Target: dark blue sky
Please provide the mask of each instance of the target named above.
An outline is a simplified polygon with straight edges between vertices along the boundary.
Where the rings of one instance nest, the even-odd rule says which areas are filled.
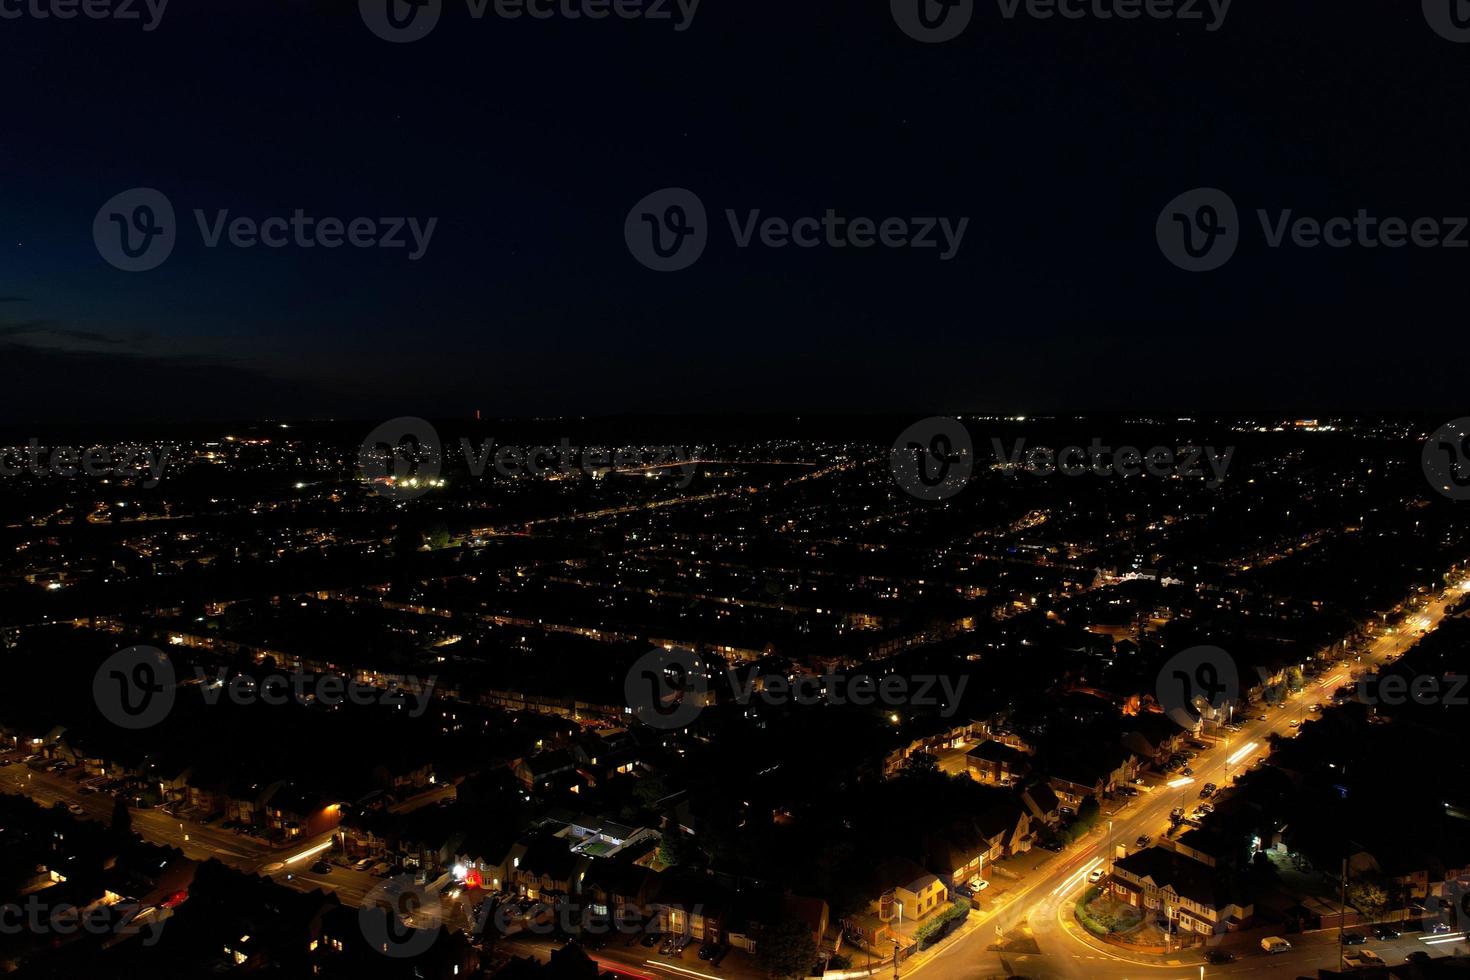
[[[920,44],[900,32],[885,2],[704,0],[688,30],[646,20],[472,20],[457,0],[423,41],[388,45],[365,28],[356,3],[171,1],[155,31],[119,21],[0,19],[0,224],[0,349],[9,367],[0,406],[11,419],[174,417],[595,414],[647,410],[1373,411],[1451,408],[1464,398],[1457,356],[1469,249],[1267,248],[1254,209],[1310,215],[1451,216],[1468,214],[1470,47],[1436,36],[1416,3],[1238,2],[1217,32],[1195,22],[1004,19],[996,0],[980,0],[966,33],[947,44]],[[779,216],[969,217],[959,255],[942,263],[933,251],[735,248],[725,208]],[[399,249],[204,248],[193,209],[262,219],[274,215],[438,218],[427,253],[414,263]],[[624,216],[643,195],[670,185],[695,190],[712,217],[710,245],[693,268],[661,275],[635,262],[623,240]],[[1200,185],[1224,188],[1241,209],[1244,241],[1224,269],[1191,275],[1163,259],[1154,222],[1171,197]],[[166,263],[146,273],[119,272],[97,254],[91,224],[103,201],[134,186],[162,190],[178,213],[179,241]]]

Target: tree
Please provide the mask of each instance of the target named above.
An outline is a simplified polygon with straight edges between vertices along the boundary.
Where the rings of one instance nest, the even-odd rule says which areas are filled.
[[[1370,919],[1377,919],[1387,909],[1389,898],[1386,889],[1378,883],[1370,881],[1359,881],[1349,883],[1347,890],[1348,901]]]
[[[907,756],[900,765],[898,774],[901,778],[916,779],[927,779],[941,775],[937,759],[933,754],[920,751]]]
[[[125,799],[120,796],[114,800],[111,818],[111,831],[119,838],[126,838],[132,834],[131,814]]]
[[[762,932],[757,948],[757,962],[774,980],[795,980],[809,975],[816,961],[816,944],[809,927],[795,918],[783,918]]]

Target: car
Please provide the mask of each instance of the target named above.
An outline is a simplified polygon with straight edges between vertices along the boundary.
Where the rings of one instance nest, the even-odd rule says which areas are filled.
[[[85,808],[74,802],[67,804],[67,811],[76,816],[81,816],[86,814]]]
[[[317,860],[311,867],[311,871],[316,874],[326,875],[330,873],[332,869],[330,864],[324,860]]]
[[[353,870],[358,871],[364,871],[370,868],[374,863],[374,859],[370,858],[363,858],[360,859],[352,865]]]
[[[1424,932],[1431,935],[1438,934],[1442,934],[1450,932],[1450,927],[1442,921],[1437,920],[1425,924]]]
[[[1258,722],[1264,722],[1268,720],[1268,716],[1265,714],[1259,714],[1254,718]]]
[[[1041,842],[1037,845],[1043,849],[1055,852],[1059,852],[1063,850],[1063,846],[1060,841],[1053,839],[1049,839]]]
[[[1203,798],[1207,798],[1213,796],[1218,790],[1217,784],[1212,783],[1206,783],[1202,789],[1200,795]]]
[[[1190,766],[1186,765],[1182,767],[1181,772],[1184,776],[1188,776],[1191,777],[1195,775],[1195,771]]]
[[[1100,867],[1093,870],[1088,877],[1089,884],[1096,884],[1106,877],[1107,872],[1105,868]]]
[[[1176,821],[1176,822],[1183,819],[1185,812],[1183,807],[1176,807],[1171,810],[1170,816],[1171,820]]]
[[[1268,954],[1274,954],[1287,952],[1292,949],[1292,944],[1285,939],[1280,937],[1267,937],[1260,940],[1261,949]]]
[[[1133,798],[1139,796],[1139,791],[1133,787],[1129,786],[1118,787],[1118,793],[1124,797]]]
[[[1308,708],[1309,711],[1315,712],[1319,712],[1323,710],[1323,706],[1319,703],[1312,703]]]
[[[1298,720],[1294,720],[1289,723],[1289,727],[1292,729],[1298,729],[1302,727],[1302,721]]]
[[[1367,942],[1367,938],[1365,934],[1354,932],[1349,932],[1342,935],[1341,939],[1342,945],[1361,945]]]
[[[1345,964],[1354,968],[1363,969],[1383,966],[1384,962],[1373,950],[1364,949],[1343,955]]]
[[[701,944],[698,953],[698,959],[708,961],[716,951],[716,946],[708,941]]]
[[[1235,954],[1231,951],[1220,949],[1213,949],[1208,951],[1206,955],[1209,963],[1214,964],[1226,964],[1234,962],[1236,958]]]
[[[1379,924],[1374,929],[1374,935],[1380,940],[1388,940],[1400,938],[1402,934],[1400,930],[1388,924]]]
[[[1145,786],[1145,781],[1142,776],[1137,776],[1131,782],[1136,786]]]
[[[658,944],[660,953],[666,953],[672,950],[673,942],[673,936],[664,937],[660,934],[656,933],[650,933],[642,940],[642,945],[646,947],[651,947]]]
[[[968,882],[971,891],[977,893],[984,890],[989,887],[990,882],[988,880],[975,876]]]
[[[1141,835],[1137,838],[1135,843],[1137,847],[1142,848],[1146,847],[1151,843],[1152,839],[1150,835]]]
[[[603,948],[606,944],[606,939],[604,935],[600,933],[590,933],[584,931],[579,938],[579,942],[585,949],[595,951]]]

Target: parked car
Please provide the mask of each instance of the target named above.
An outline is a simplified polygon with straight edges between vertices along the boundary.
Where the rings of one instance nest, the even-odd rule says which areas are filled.
[[[1059,852],[1063,850],[1063,846],[1061,842],[1055,839],[1048,839],[1041,842],[1037,845],[1043,849],[1055,852]]]
[[[1262,950],[1268,954],[1272,954],[1283,953],[1291,950],[1292,946],[1286,939],[1279,937],[1265,937],[1260,942]]]
[[[316,874],[326,875],[330,873],[332,869],[330,864],[324,860],[317,860],[311,867],[311,871]]]
[[[1365,934],[1354,932],[1343,933],[1341,941],[1344,946],[1361,945],[1367,942],[1367,938]]]
[[[1231,951],[1220,949],[1213,949],[1207,952],[1207,959],[1210,964],[1226,964],[1234,962],[1236,958],[1235,954]]]
[[[1218,790],[1217,784],[1211,783],[1206,783],[1200,793],[1201,798],[1208,798],[1214,795]]]
[[[74,802],[67,804],[68,812],[76,816],[81,816],[85,815],[86,811],[83,807]]]
[[[364,871],[368,869],[374,864],[374,860],[370,857],[360,859],[352,865],[353,870],[358,871]]]
[[[1137,838],[1135,843],[1137,847],[1142,848],[1146,847],[1151,843],[1152,839],[1150,835],[1141,835]]]
[[[1383,966],[1384,962],[1373,950],[1363,949],[1344,955],[1344,961],[1347,966],[1357,969],[1364,969]]]
[[[1182,767],[1181,772],[1185,776],[1189,776],[1191,777],[1195,775],[1195,772],[1190,765],[1186,765]]]
[[[1388,940],[1400,938],[1402,934],[1400,930],[1388,924],[1380,924],[1374,928],[1375,936],[1380,940]]]
[[[972,892],[977,893],[987,888],[991,882],[982,878],[977,875],[971,879],[968,884]]]
[[[1089,884],[1096,884],[1102,880],[1107,875],[1106,868],[1100,867],[1091,872],[1088,878]]]

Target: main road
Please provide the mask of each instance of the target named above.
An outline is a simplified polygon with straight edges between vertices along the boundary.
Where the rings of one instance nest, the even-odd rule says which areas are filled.
[[[1242,729],[1191,762],[1195,775],[1173,787],[1163,782],[1100,820],[1101,827],[1011,889],[1000,908],[982,913],[981,921],[932,956],[900,971],[927,980],[963,980],[1012,975],[1118,980],[1148,975],[1163,980],[1197,978],[1205,961],[1201,953],[1190,951],[1167,957],[1132,957],[1125,951],[1082,936],[1070,913],[1092,870],[1108,867],[1110,843],[1132,852],[1139,836],[1160,837],[1169,829],[1172,808],[1193,809],[1206,782],[1228,789],[1234,776],[1269,753],[1268,735],[1292,733],[1291,722],[1312,718],[1307,706],[1314,701],[1330,703],[1333,690],[1349,682],[1354,672],[1369,669],[1402,654],[1423,633],[1436,629],[1448,604],[1470,589],[1463,585],[1440,594],[1421,609],[1409,612],[1393,633],[1379,637],[1359,658],[1340,661],[1279,707],[1255,709],[1246,719],[1237,719]],[[1228,944],[1238,955],[1236,963],[1206,968],[1209,976],[1271,973],[1286,979],[1337,964],[1336,932],[1293,938],[1293,951],[1272,956],[1242,944]],[[1023,922],[1028,925],[1039,953],[1001,953],[989,950],[1000,934],[1010,935]],[[1396,943],[1371,942],[1368,946],[1392,965],[1414,950],[1434,950],[1412,933]]]

